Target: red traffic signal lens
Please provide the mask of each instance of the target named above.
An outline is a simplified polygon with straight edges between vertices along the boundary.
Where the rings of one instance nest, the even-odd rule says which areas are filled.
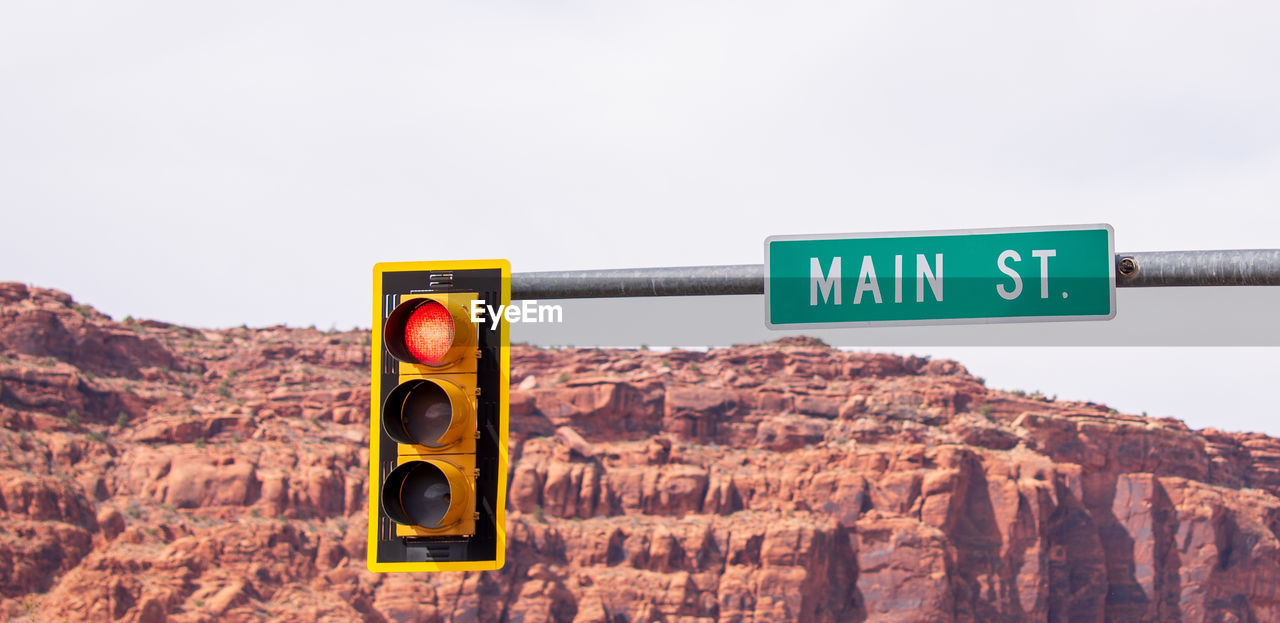
[[[453,345],[455,333],[454,321],[448,310],[441,304],[435,301],[428,301],[412,311],[406,322],[404,333],[405,346],[411,356],[423,364],[432,365],[440,363]]]
[[[476,343],[475,326],[471,324],[462,307],[431,298],[414,298],[399,304],[388,316],[384,326],[383,339],[388,352],[396,359],[402,362],[436,367],[448,365],[463,355],[468,347]]]

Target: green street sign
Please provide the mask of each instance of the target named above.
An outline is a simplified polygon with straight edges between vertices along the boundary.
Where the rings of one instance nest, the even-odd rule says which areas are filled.
[[[847,326],[913,325],[1112,319],[1115,313],[1114,230],[1108,224],[1016,228],[768,237],[765,243],[765,280],[766,324],[771,329],[824,328]]]

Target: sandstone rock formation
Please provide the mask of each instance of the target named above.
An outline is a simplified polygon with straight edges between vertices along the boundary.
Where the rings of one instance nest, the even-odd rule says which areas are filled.
[[[117,322],[59,292],[0,283],[0,619],[124,621],[306,620],[421,621],[1267,621],[1280,620],[1280,441],[1262,435],[1190,430],[1177,420],[1120,415],[1103,406],[991,389],[955,362],[838,351],[804,339],[702,352],[513,348],[507,566],[500,572],[379,575],[365,571],[369,334],[284,328],[199,330],[146,321]]]

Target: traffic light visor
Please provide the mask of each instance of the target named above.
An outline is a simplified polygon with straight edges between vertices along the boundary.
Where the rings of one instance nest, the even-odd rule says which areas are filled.
[[[387,476],[382,493],[382,508],[388,517],[399,524],[433,529],[446,527],[458,521],[461,517],[467,496],[465,478],[456,466],[445,461],[412,461],[399,465]]]
[[[463,308],[430,298],[409,299],[397,306],[387,318],[384,331],[387,348],[391,355],[402,362],[432,366],[443,366],[456,360],[466,351],[468,346],[475,346],[474,327]]]
[[[440,448],[459,441],[473,424],[474,410],[462,389],[448,380],[438,379],[412,379],[400,384],[391,391],[384,404],[382,414],[383,429],[396,443],[417,445],[433,448]]]

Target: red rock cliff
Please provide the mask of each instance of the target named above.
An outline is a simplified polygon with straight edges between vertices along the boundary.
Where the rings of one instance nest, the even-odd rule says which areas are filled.
[[[251,620],[481,621],[1279,621],[1280,442],[1262,435],[1190,430],[1178,421],[1116,414],[1103,406],[991,390],[955,362],[837,351],[804,340],[699,352],[513,349],[508,564],[501,572],[376,575],[364,570],[369,355],[366,333],[283,328],[198,330],[145,321],[117,323],[63,293],[0,283],[0,618],[13,620],[176,621]]]

